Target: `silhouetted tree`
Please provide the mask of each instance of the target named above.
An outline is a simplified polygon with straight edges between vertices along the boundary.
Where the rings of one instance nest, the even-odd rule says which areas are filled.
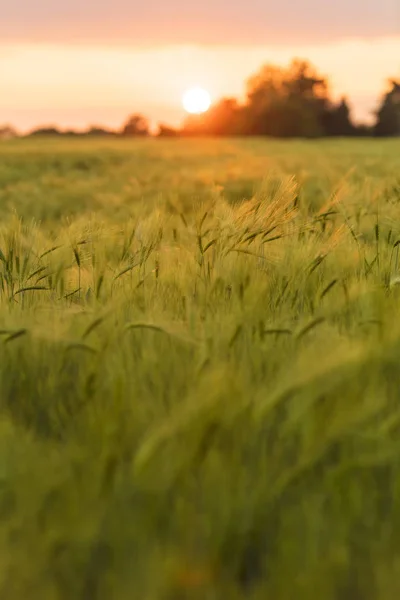
[[[171,127],[161,123],[160,125],[159,123],[157,135],[159,137],[176,137],[180,135],[180,131]]]
[[[252,135],[268,135],[278,137],[317,137],[324,134],[324,117],[329,105],[328,86],[325,78],[321,77],[313,66],[306,61],[294,59],[287,69],[269,65],[264,66],[259,73],[249,79],[247,86],[247,101],[245,111],[245,131]]]
[[[351,136],[356,134],[356,129],[351,120],[350,113],[350,109],[346,98],[344,96],[339,103],[328,108],[327,108],[324,120],[325,132],[327,136]]]
[[[59,132],[59,135],[69,137],[83,137],[84,135],[85,134],[81,131],[79,131],[72,129],[67,129],[67,130]]]
[[[28,135],[31,136],[58,136],[62,135],[62,132],[57,128],[53,126],[49,126],[45,127],[41,127],[33,129]]]
[[[188,117],[182,129],[183,135],[265,135],[275,137],[317,137],[329,135],[345,136],[355,134],[356,130],[350,118],[350,111],[346,98],[342,99],[338,105],[331,101],[327,80],[318,74],[315,68],[307,61],[294,59],[286,69],[271,65],[265,65],[247,81],[247,95],[246,102],[240,106],[235,98],[226,98],[211,107],[205,114]]]
[[[212,107],[206,114],[207,122],[209,130],[212,135],[236,135],[242,132],[243,126],[243,116],[242,109],[235,98],[225,98]]]
[[[144,116],[138,114],[134,114],[128,118],[122,129],[121,134],[125,136],[145,136],[149,135],[149,124],[147,120]]]
[[[91,126],[85,133],[85,135],[96,137],[108,136],[112,136],[115,135],[115,132],[111,130],[104,128],[100,126]]]
[[[239,106],[236,99],[232,98],[226,98],[212,106],[206,113],[199,115],[192,115],[188,117],[184,124],[182,131],[183,135],[202,135],[223,136],[236,135],[242,132],[242,110]]]
[[[247,82],[247,99],[244,110],[244,132],[249,135],[273,135],[280,129],[280,125],[270,117],[280,118],[283,93],[283,83],[284,75],[283,70],[278,67],[271,65],[264,65],[258,73],[249,78]]]
[[[383,98],[380,107],[376,113],[377,119],[374,130],[375,136],[396,136],[400,135],[400,81],[389,80],[390,88]]]
[[[0,126],[0,140],[5,140],[12,139],[18,136],[17,132],[12,126],[8,125],[3,125],[5,126]]]

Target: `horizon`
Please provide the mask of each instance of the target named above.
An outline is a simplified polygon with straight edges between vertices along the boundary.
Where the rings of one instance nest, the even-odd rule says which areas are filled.
[[[111,8],[105,1],[81,6],[79,0],[72,0],[61,14],[55,0],[17,1],[0,9],[0,125],[10,124],[23,133],[42,125],[81,130],[94,125],[115,129],[120,127],[130,113],[140,113],[148,118],[153,127],[159,122],[178,127],[186,117],[181,100],[185,90],[199,85],[209,92],[213,101],[232,96],[242,99],[246,80],[266,63],[284,66],[296,57],[309,60],[330,83],[334,100],[343,95],[348,98],[354,121],[370,122],[380,97],[385,91],[387,79],[400,75],[400,9],[393,0],[355,0],[350,8],[341,0],[335,5],[322,8],[316,0],[303,0],[293,8],[289,0],[281,0],[278,6],[259,0],[228,4],[227,0],[203,0],[201,6],[189,7],[181,0],[170,0],[167,6],[159,0],[148,0],[145,6],[133,7],[128,0],[115,0]]]

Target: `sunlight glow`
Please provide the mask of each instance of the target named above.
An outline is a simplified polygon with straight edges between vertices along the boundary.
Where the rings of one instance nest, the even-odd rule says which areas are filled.
[[[183,106],[186,111],[191,114],[201,114],[206,112],[210,108],[211,104],[211,98],[209,93],[205,89],[198,87],[189,90],[185,93],[182,100]]]

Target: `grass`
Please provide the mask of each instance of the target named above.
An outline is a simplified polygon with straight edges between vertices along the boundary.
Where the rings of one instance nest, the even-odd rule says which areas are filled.
[[[251,140],[167,141],[98,141],[16,140],[0,144],[0,597],[10,600],[114,600],[257,599],[392,600],[400,592],[400,403],[399,251],[400,247],[399,141],[272,142]]]

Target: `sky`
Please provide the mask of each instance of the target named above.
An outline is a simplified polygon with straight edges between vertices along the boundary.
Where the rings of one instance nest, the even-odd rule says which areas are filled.
[[[132,0],[13,0],[0,4],[0,123],[12,123],[23,131],[39,124],[81,128],[91,125],[120,126],[129,113],[142,112],[154,122],[177,124],[184,116],[180,98],[187,88],[199,85],[208,89],[214,101],[223,96],[242,96],[246,79],[265,63],[286,64],[294,57],[310,59],[331,82],[334,95],[348,94],[357,119],[369,118],[388,77],[400,76],[400,0],[336,0],[328,3],[321,0],[207,0]]]

